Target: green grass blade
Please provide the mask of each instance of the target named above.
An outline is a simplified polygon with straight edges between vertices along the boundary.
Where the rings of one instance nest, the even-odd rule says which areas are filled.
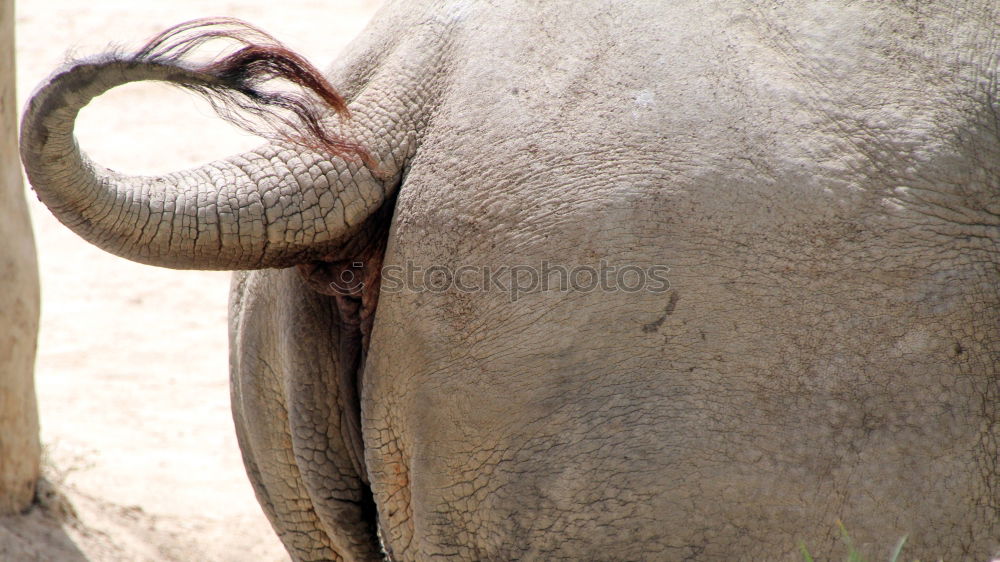
[[[799,548],[805,562],[815,562],[804,542],[805,541],[800,541]]]
[[[848,533],[844,524],[838,519],[836,523],[848,548],[848,555],[847,562],[864,562],[863,556],[855,548],[852,540]]]
[[[896,562],[901,554],[908,537],[908,535],[904,535],[899,541],[896,546],[888,562]]]

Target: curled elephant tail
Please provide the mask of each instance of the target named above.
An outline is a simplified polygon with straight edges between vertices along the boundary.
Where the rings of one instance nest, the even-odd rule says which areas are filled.
[[[163,31],[135,53],[113,52],[71,62],[51,75],[30,97],[22,121],[20,150],[27,174],[38,196],[62,222],[86,240],[114,254],[142,263],[181,269],[254,269],[290,266],[322,258],[344,243],[381,206],[399,171],[398,147],[378,140],[395,126],[385,113],[365,119],[343,119],[349,115],[347,103],[315,67],[263,31],[233,18],[192,20]],[[253,150],[195,168],[157,176],[133,176],[112,171],[90,160],[73,137],[78,111],[96,97],[117,86],[141,80],[165,81],[207,97],[221,117],[272,141]],[[228,54],[205,61],[200,48],[217,40],[234,46]],[[378,153],[364,148],[378,142]]]

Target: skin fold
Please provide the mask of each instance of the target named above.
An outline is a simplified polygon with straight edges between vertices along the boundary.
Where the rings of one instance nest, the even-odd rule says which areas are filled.
[[[328,106],[321,123],[335,144],[285,135],[247,154],[159,178],[127,178],[91,163],[72,140],[72,124],[79,107],[111,86],[143,78],[180,82],[218,97],[240,89],[230,74],[188,64],[184,58],[107,55],[61,68],[34,96],[23,119],[21,154],[36,192],[61,220],[93,243],[130,259],[171,267],[234,269],[230,325],[233,409],[243,455],[260,503],[295,560],[733,560],[797,560],[803,542],[818,560],[842,555],[838,519],[868,556],[881,559],[906,534],[906,559],[987,560],[1000,551],[1000,251],[1000,128],[997,71],[1000,7],[994,2],[650,2],[389,2],[327,74],[349,111]],[[472,271],[521,266],[599,267],[603,263],[645,272],[668,267],[660,288],[548,286],[513,295],[500,284],[440,290],[387,278],[388,271]],[[363,282],[336,289],[345,276]]]

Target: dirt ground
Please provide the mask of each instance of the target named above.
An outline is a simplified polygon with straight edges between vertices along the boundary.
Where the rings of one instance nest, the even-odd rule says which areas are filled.
[[[69,508],[36,509],[24,517],[0,519],[0,561],[275,561],[288,559],[257,504],[242,465],[230,417],[227,374],[226,309],[229,274],[222,272],[177,272],[131,263],[91,247],[56,222],[29,192],[41,270],[43,307],[36,374],[47,477],[77,512],[60,523],[54,515]],[[197,17],[225,15],[244,19],[262,27],[323,68],[359,32],[379,4],[378,0],[239,0],[161,0],[141,2],[109,0],[87,3],[68,0],[20,0],[17,6],[17,52],[19,104],[23,104],[35,85],[66,58],[68,50],[80,57],[105,50],[110,44],[136,46],[167,26]],[[128,173],[152,173],[187,167],[250,148],[262,142],[219,121],[203,101],[167,86],[146,84],[121,87],[95,101],[82,114],[76,130],[80,145],[99,163]]]

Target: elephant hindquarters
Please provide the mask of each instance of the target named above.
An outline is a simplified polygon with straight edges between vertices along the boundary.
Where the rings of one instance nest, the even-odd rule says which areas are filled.
[[[376,560],[381,558],[375,527],[375,506],[365,479],[356,419],[358,403],[353,383],[361,349],[357,326],[345,325],[336,299],[312,291],[295,269],[235,273],[231,295],[230,342],[231,387],[234,420],[246,468],[259,502],[288,550],[296,560]]]

